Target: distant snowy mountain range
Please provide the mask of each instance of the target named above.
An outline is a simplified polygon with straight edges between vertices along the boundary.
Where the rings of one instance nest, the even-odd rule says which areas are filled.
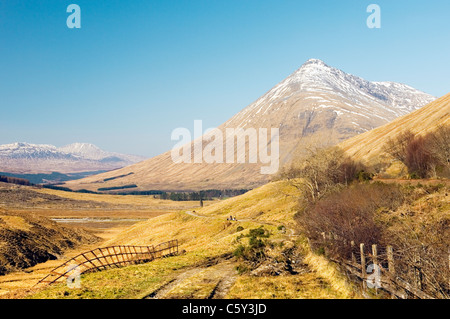
[[[0,172],[23,173],[47,173],[51,172],[68,173],[74,173],[86,171],[97,171],[101,170],[106,171],[119,168],[139,162],[145,159],[144,157],[110,152],[105,151],[92,144],[86,143],[76,143],[64,146],[59,148],[55,146],[46,144],[13,143],[9,144],[0,145]]]

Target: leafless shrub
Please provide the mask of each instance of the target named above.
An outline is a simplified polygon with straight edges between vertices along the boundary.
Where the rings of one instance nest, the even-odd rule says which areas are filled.
[[[403,186],[396,184],[364,183],[354,184],[327,195],[297,214],[297,222],[308,238],[316,251],[324,251],[330,258],[351,260],[352,240],[357,245],[361,243],[370,248],[374,244],[378,245],[378,261],[387,268],[386,246],[390,245],[394,247],[396,274],[404,280],[431,296],[439,298],[450,298],[450,277],[448,248],[450,243],[450,221],[444,205],[448,190],[444,184],[425,186]],[[353,251],[357,256],[360,248],[356,247]]]
[[[304,212],[300,213],[297,220],[306,233],[309,238],[326,246],[327,250],[332,253],[335,257],[348,257],[350,252],[350,242],[363,243],[368,245],[379,243],[382,237],[382,230],[375,220],[375,213],[380,209],[394,209],[403,203],[404,197],[398,186],[379,183],[372,184],[359,184],[346,188],[327,196],[304,210]],[[329,241],[330,237],[338,240]]]
[[[412,174],[421,178],[425,178],[430,177],[432,170],[434,173],[434,167],[436,167],[436,162],[433,156],[427,143],[427,139],[421,136],[417,136],[410,141],[406,148],[405,160],[404,164],[408,167],[408,171]]]
[[[400,161],[406,166],[411,177],[425,178],[432,177],[439,175],[444,176],[448,176],[450,169],[450,126],[440,126],[434,131],[422,136],[418,135],[414,135],[411,131],[407,131],[403,132],[394,138],[390,138],[386,143],[384,147],[384,151],[389,154],[395,159]]]
[[[437,169],[439,170],[441,166],[441,175],[448,177],[450,174],[450,126],[448,125],[446,126],[439,126],[434,132],[427,134],[426,138],[429,151],[431,155],[435,160],[436,164],[438,165]]]
[[[327,194],[343,185],[347,185],[352,181],[358,178],[358,172],[365,170],[363,165],[354,161],[344,154],[342,150],[336,147],[331,148],[310,150],[308,156],[293,163],[282,171],[281,178],[291,181],[291,183],[303,192],[305,199],[309,202],[315,202]]]
[[[411,283],[420,285],[420,289],[432,296],[439,298],[450,298],[450,285],[449,253],[450,235],[450,221],[444,213],[440,215],[435,215],[419,222],[404,223],[402,232],[398,228],[385,230],[383,237],[384,242],[394,246],[396,265],[399,274],[406,280]]]
[[[395,159],[403,163],[406,161],[407,148],[411,141],[414,139],[415,135],[410,131],[408,130],[401,133],[394,138],[389,138],[384,147],[384,151],[389,154]]]

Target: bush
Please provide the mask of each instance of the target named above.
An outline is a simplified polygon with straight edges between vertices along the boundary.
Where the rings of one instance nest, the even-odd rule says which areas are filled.
[[[448,213],[448,186],[444,184],[428,185],[419,184],[405,186],[376,182],[371,184],[365,183],[352,185],[328,195],[296,215],[296,219],[302,229],[310,240],[313,251],[338,259],[351,260],[351,241],[355,242],[357,251],[353,251],[358,256],[357,244],[364,243],[369,250],[372,244],[379,244],[378,259],[385,268],[386,258],[385,247],[391,244],[395,253],[395,268],[400,277],[410,283],[415,283],[414,267],[419,267],[423,275],[423,281],[422,290],[428,294],[440,298],[448,298],[450,294],[448,283],[450,276],[450,271],[448,267],[448,249],[450,241],[450,221]]]
[[[242,244],[240,245],[233,251],[233,255],[238,258],[243,258],[245,250],[245,248]]]
[[[368,181],[372,180],[373,178],[373,174],[365,171],[366,170],[362,170],[357,173],[357,179],[359,182]]]
[[[392,184],[375,183],[371,184],[358,184],[333,193],[310,206],[297,216],[297,220],[306,232],[308,237],[316,242],[324,242],[323,233],[328,238],[330,234],[335,239],[340,239],[327,247],[328,249],[337,256],[348,256],[350,252],[350,246],[345,244],[353,241],[370,245],[380,242],[382,232],[374,217],[376,212],[381,209],[391,210],[400,206],[404,201],[404,197],[400,187]]]
[[[236,271],[237,271],[239,275],[241,275],[250,271],[250,269],[247,265],[243,264],[238,264],[240,265],[236,266]]]
[[[424,178],[428,177],[432,171],[434,166],[436,165],[436,161],[433,157],[430,149],[426,139],[421,136],[417,136],[409,142],[406,148],[405,160],[405,164],[408,168],[411,175],[414,174],[420,178]]]
[[[266,258],[265,250],[266,246],[270,243],[266,240],[263,241],[261,238],[269,238],[271,233],[262,226],[261,227],[249,230],[249,234],[245,235],[241,234],[235,239],[239,242],[244,237],[248,238],[248,245],[239,244],[234,251],[233,254],[236,258],[255,264]]]
[[[389,139],[384,148],[387,153],[404,164],[408,169],[409,174],[411,178],[425,178],[437,176],[439,175],[445,177],[449,176],[450,172],[450,126],[440,126],[435,131],[424,135],[415,135],[410,131],[403,132],[393,139]]]
[[[304,193],[304,198],[309,202],[314,202],[331,192],[342,186],[348,185],[353,181],[358,178],[358,172],[365,172],[365,167],[360,163],[353,161],[350,157],[346,156],[342,150],[337,147],[332,148],[311,150],[309,156],[304,159],[300,159],[289,166],[284,168],[281,174],[281,178],[291,181],[292,185],[296,187]],[[369,174],[365,174],[361,177],[368,178]]]
[[[249,236],[250,238],[255,237],[263,237],[268,238],[270,235],[269,231],[263,228],[265,227],[261,226],[259,228],[251,229],[249,233]]]

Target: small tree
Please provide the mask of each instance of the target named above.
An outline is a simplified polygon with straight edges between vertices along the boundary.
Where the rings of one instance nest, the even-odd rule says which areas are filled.
[[[430,150],[425,138],[421,136],[417,136],[409,142],[406,148],[406,152],[405,163],[408,168],[409,174],[415,174],[422,178],[429,177],[429,173],[434,170],[435,165],[435,161]]]
[[[429,151],[435,160],[438,166],[442,166],[445,175],[450,173],[450,126],[448,125],[446,126],[439,126],[434,132],[430,133],[426,136],[427,142],[429,146]]]
[[[439,126],[436,130],[425,135],[414,135],[410,130],[400,133],[397,137],[389,139],[386,143],[384,148],[385,152],[389,154],[395,159],[403,163],[408,169],[410,176],[416,176],[421,178],[425,178],[437,175],[437,171],[441,171],[444,176],[450,173],[450,126]]]
[[[338,147],[331,147],[333,148],[309,150],[309,154],[305,159],[300,159],[289,167],[284,169],[282,177],[288,180],[305,194],[305,198],[310,202],[316,201],[332,190],[341,185],[346,185],[352,181],[357,177],[357,172],[364,168],[361,164],[357,163],[351,159]]]
[[[389,137],[389,138],[384,147],[384,151],[389,154],[395,159],[405,164],[407,154],[407,150],[408,146],[415,136],[410,130],[408,130],[401,133],[394,138]]]

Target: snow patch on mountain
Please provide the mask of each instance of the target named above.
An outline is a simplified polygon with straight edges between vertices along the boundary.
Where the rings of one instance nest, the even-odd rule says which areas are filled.
[[[112,160],[116,159],[127,162],[134,163],[144,160],[146,158],[139,156],[133,155],[123,154],[112,152],[108,152],[101,149],[94,144],[86,143],[74,143],[59,148],[60,151],[82,157],[86,159],[95,160],[106,160],[110,159]]]
[[[268,113],[277,111],[281,108],[271,109],[275,105],[286,105],[286,101],[299,97],[297,103],[318,101],[318,108],[334,108],[338,104],[345,104],[354,109],[360,109],[354,114],[364,116],[373,116],[384,119],[387,123],[396,118],[410,113],[435,100],[436,98],[428,94],[415,89],[405,84],[393,82],[371,82],[360,77],[352,75],[333,67],[329,66],[319,59],[310,59],[284,80],[279,83],[264,95],[237,115],[240,119],[239,126],[245,127],[252,117],[261,116]],[[342,110],[338,110],[337,115],[341,115]],[[316,107],[311,103],[311,107]]]
[[[0,170],[6,172],[10,171],[43,172],[55,171],[56,172],[77,172],[87,170],[108,170],[115,169],[130,165],[141,161],[145,159],[144,157],[110,152],[105,151],[92,144],[86,143],[76,143],[64,146],[59,148],[53,145],[45,144],[15,143],[0,145]]]

